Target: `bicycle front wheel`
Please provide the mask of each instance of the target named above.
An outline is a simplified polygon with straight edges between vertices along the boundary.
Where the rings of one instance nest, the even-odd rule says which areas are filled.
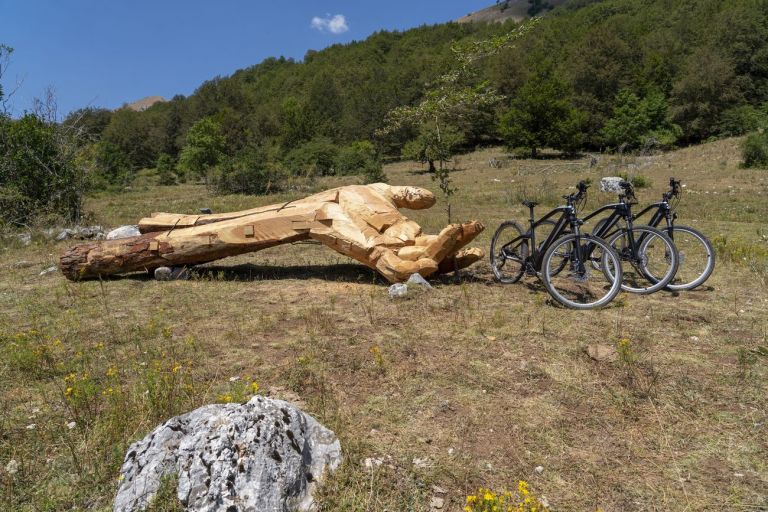
[[[685,226],[674,226],[670,228],[663,229],[672,239],[679,253],[679,267],[673,280],[667,285],[666,289],[673,291],[691,290],[703,284],[711,275],[715,266],[715,254],[714,249],[709,240],[701,233],[693,228]]]
[[[587,234],[581,235],[571,234],[558,239],[551,245],[543,256],[541,272],[544,286],[552,297],[566,307],[583,310],[604,307],[621,291],[621,280],[617,277],[622,275],[620,258],[614,249],[603,239]],[[595,269],[590,263],[594,260],[602,262],[600,269]]]
[[[608,243],[616,250],[622,260],[623,271],[622,284],[622,289],[630,293],[643,294],[653,293],[667,286],[675,276],[679,263],[678,251],[671,239],[658,229],[648,226],[633,226],[631,230],[623,229],[613,235],[608,239]]]

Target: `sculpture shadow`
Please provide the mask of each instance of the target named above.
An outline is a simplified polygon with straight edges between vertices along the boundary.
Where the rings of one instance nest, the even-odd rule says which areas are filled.
[[[257,265],[248,263],[229,266],[219,265],[210,265],[193,267],[189,270],[193,279],[233,281],[251,281],[294,280],[323,279],[327,281],[357,283],[357,282],[382,284],[387,282],[383,278],[366,266],[352,263],[346,263],[322,265],[298,265],[288,266],[284,265],[276,266]]]

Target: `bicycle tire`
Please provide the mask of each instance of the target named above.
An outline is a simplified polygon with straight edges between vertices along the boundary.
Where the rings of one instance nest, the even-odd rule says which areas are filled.
[[[679,254],[671,238],[659,229],[643,225],[632,226],[633,237],[636,241],[642,239],[641,245],[637,249],[638,254],[634,254],[633,249],[626,246],[627,228],[622,228],[611,236],[607,241],[620,255],[625,272],[622,277],[622,289],[630,293],[641,294],[648,294],[656,292],[666,287],[674,278],[679,265]],[[654,255],[653,265],[659,265],[661,272],[656,269],[649,268],[650,264],[649,246],[659,242],[664,245],[663,260],[661,254]],[[617,247],[616,242],[624,241],[624,247]],[[634,272],[628,272],[627,262]],[[647,281],[649,285],[645,286],[638,283]]]
[[[621,281],[618,277],[621,273],[621,260],[617,252],[605,240],[590,234],[570,234],[557,239],[546,251],[542,260],[542,281],[549,294],[559,303],[571,309],[584,310],[600,308],[611,302],[621,290]],[[576,257],[576,250],[580,253],[585,244],[591,244],[593,253],[598,246],[604,255],[602,259],[604,268],[611,267],[615,270],[611,273],[601,270],[598,274],[604,276],[607,283],[586,284],[587,279],[594,270],[589,263],[591,253],[582,262],[582,256]],[[599,293],[602,289],[604,293],[592,302],[583,303],[574,301],[565,294],[569,293],[576,296]],[[562,262],[556,261],[554,266],[555,272],[552,272],[552,258],[570,258],[566,263],[571,265],[568,272],[562,272]]]
[[[670,236],[678,249],[680,256],[680,261],[677,273],[675,277],[666,287],[667,290],[674,291],[686,291],[694,289],[706,282],[713,272],[715,265],[715,252],[713,246],[706,236],[694,228],[687,226],[678,226],[676,225],[671,228],[663,228],[662,231],[668,234],[671,232]],[[686,241],[678,236],[681,234],[686,234],[690,236],[703,246],[706,259],[706,263],[703,271],[695,279],[688,279],[689,271],[691,267],[699,267],[698,260],[694,266],[691,261],[695,258],[686,248]]]
[[[490,255],[490,264],[496,280],[505,284],[511,284],[517,282],[522,276],[525,270],[526,261],[530,253],[529,238],[523,238],[508,252],[502,246],[518,237],[523,237],[525,233],[517,222],[512,220],[501,223],[494,234],[491,242]],[[506,231],[512,231],[506,243],[502,240],[502,236]],[[501,270],[509,263],[510,265],[509,275],[505,275]]]

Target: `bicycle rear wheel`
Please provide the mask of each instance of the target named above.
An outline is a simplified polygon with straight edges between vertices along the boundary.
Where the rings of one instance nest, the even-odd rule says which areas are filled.
[[[566,307],[583,310],[604,307],[621,291],[621,280],[616,276],[621,276],[621,261],[615,250],[603,239],[587,234],[581,235],[571,234],[558,239],[547,249],[542,261],[541,273],[544,286],[553,298]],[[602,263],[600,269],[594,269],[590,262],[595,258]]]
[[[715,266],[715,251],[709,240],[701,233],[693,228],[685,226],[674,226],[670,228],[665,228],[661,230],[670,236],[679,253],[679,266],[676,274],[672,281],[667,285],[666,289],[673,291],[691,290],[703,284],[711,275]]]
[[[491,267],[495,277],[499,282],[508,284],[517,282],[521,277],[525,269],[526,261],[530,253],[529,248],[529,239],[525,237],[522,228],[514,221],[504,221],[497,229],[492,239],[490,254]]]
[[[648,226],[633,226],[631,230],[635,248],[630,245],[629,231],[625,228],[608,238],[608,242],[617,252],[621,258],[623,268],[622,289],[630,293],[643,294],[653,293],[660,290],[669,284],[674,277],[679,265],[678,251],[670,238],[658,229]]]

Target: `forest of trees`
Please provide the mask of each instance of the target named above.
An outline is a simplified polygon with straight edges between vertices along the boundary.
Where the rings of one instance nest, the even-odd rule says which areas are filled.
[[[499,143],[535,156],[542,147],[571,152],[586,150],[629,150],[645,146],[665,147],[695,143],[718,137],[746,134],[764,126],[768,117],[768,3],[743,0],[570,0],[552,10],[515,44],[473,63],[472,80],[503,98],[492,106],[456,118],[444,128],[437,155]],[[491,24],[447,24],[419,27],[403,32],[380,31],[361,41],[308,52],[302,61],[273,57],[249,68],[205,82],[189,97],[178,96],[141,112],[87,108],[70,113],[60,125],[78,133],[76,163],[89,173],[87,183],[94,188],[120,187],[130,183],[139,168],[157,168],[161,183],[203,179],[216,191],[260,194],[278,187],[282,177],[361,173],[380,180],[381,158],[406,156],[422,158],[435,147],[434,127],[426,123],[382,131],[388,113],[399,107],[419,104],[438,78],[457,65],[453,47],[502,36],[515,28],[514,21]],[[0,137],[15,136],[13,125],[27,122],[29,130],[47,129],[44,120],[12,120],[0,117]],[[11,192],[0,167],[0,199]]]

